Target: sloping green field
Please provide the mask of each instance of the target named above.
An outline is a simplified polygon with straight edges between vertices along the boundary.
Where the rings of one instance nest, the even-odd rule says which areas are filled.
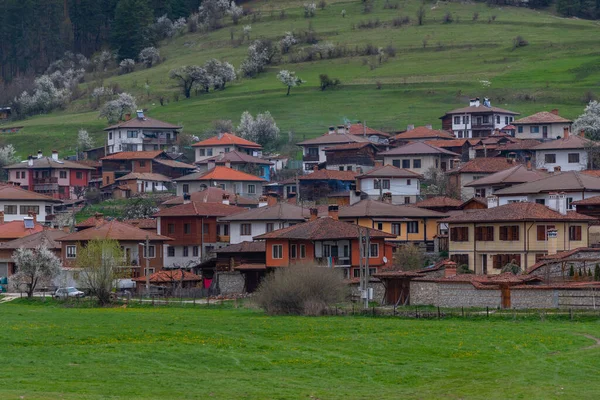
[[[527,114],[557,108],[563,116],[573,118],[580,114],[590,95],[600,95],[600,56],[598,49],[600,26],[597,22],[561,18],[546,12],[514,7],[489,7],[484,4],[428,3],[424,26],[417,26],[415,15],[420,2],[398,0],[399,9],[384,9],[385,0],[375,0],[372,13],[363,14],[361,0],[329,1],[325,10],[318,10],[314,18],[304,19],[302,1],[251,1],[254,10],[261,10],[261,18],[254,22],[248,16],[237,26],[230,25],[209,34],[188,34],[161,45],[161,55],[167,59],[155,68],[141,69],[129,75],[105,77],[103,85],[117,83],[123,90],[135,93],[140,103],[149,109],[148,115],[174,123],[182,123],[188,133],[200,134],[215,119],[231,119],[237,122],[241,113],[246,110],[255,113],[270,110],[283,132],[294,131],[294,141],[323,133],[329,125],[341,123],[344,119],[366,121],[369,126],[390,130],[403,128],[408,124],[439,124],[438,118],[447,110],[465,105],[471,96],[489,97],[494,105]],[[321,40],[354,47],[369,44],[379,47],[394,46],[397,54],[380,65],[373,59],[360,56],[291,64],[276,65],[255,79],[243,79],[230,85],[223,91],[174,100],[177,89],[168,77],[168,70],[184,65],[201,64],[213,57],[228,61],[238,67],[246,55],[248,43],[233,44],[230,39],[230,27],[236,39],[241,36],[242,25],[252,25],[251,39],[262,37],[278,40],[287,31],[301,32],[307,30],[310,23]],[[0,135],[0,143],[13,143],[22,156],[35,150],[56,148],[64,152],[73,152],[77,129],[85,128],[95,133],[98,144],[102,144],[105,121],[97,119],[97,111],[89,112],[89,101],[83,98],[64,111],[12,123],[26,126],[19,133]],[[281,69],[291,69],[308,82],[287,96],[275,74]],[[323,92],[318,89],[320,73],[342,80],[341,88]],[[390,22],[397,16],[410,16],[411,23],[398,29]],[[358,29],[359,22],[377,19],[383,24],[373,29]],[[513,38],[520,35],[530,44],[513,50]],[[455,22],[443,23],[444,15],[450,12]],[[83,84],[83,89],[98,86],[100,80]],[[169,103],[161,107],[158,100],[163,95]],[[280,9],[285,9],[285,19],[280,18]],[[346,10],[346,17],[342,19],[341,10]],[[150,88],[148,93],[144,88],[146,82]]]

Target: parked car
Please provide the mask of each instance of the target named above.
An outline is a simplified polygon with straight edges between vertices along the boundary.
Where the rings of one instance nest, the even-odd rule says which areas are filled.
[[[54,297],[58,299],[62,299],[71,297],[78,298],[85,297],[85,293],[81,291],[80,291],[74,287],[68,287],[64,288],[61,288],[57,289],[54,295]]]

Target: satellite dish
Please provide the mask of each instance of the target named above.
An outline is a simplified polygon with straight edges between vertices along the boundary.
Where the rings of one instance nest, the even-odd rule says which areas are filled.
[[[387,264],[388,260],[387,257],[384,256],[383,258],[383,262]]]

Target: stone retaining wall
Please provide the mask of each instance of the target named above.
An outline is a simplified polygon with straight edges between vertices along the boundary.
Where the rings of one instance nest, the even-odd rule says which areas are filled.
[[[236,271],[225,271],[223,272],[218,272],[218,287],[220,295],[228,295],[243,294],[245,291],[245,283],[244,276],[240,272]]]

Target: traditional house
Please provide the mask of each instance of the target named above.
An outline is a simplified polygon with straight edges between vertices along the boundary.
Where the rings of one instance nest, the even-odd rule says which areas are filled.
[[[356,176],[355,172],[349,171],[339,171],[323,169],[324,170],[316,170],[310,174],[304,175],[298,178],[299,186],[299,196],[302,200],[315,201],[326,197],[331,193],[348,191],[355,182]]]
[[[228,245],[230,241],[229,222],[217,222],[218,218],[242,212],[243,208],[225,204],[215,203],[198,203],[185,200],[184,204],[161,210],[154,215],[157,219],[157,233],[166,235],[173,239],[168,243],[164,243],[164,265],[169,268],[183,268],[188,269],[206,259],[210,257],[213,250]]]
[[[485,198],[493,194],[498,190],[523,183],[535,181],[547,177],[548,173],[541,170],[536,170],[531,168],[531,164],[529,161],[528,165],[517,164],[509,168],[478,179],[465,184],[465,187],[473,188],[475,193],[475,197],[480,197]]]
[[[382,157],[384,161],[384,165],[390,165],[417,173],[422,175],[431,168],[441,169],[443,172],[451,166],[450,161],[455,158],[460,158],[459,154],[440,148],[432,146],[423,142],[414,142],[403,146],[379,153],[378,157]]]
[[[326,162],[326,156],[325,149],[333,146],[352,143],[366,143],[370,142],[368,138],[354,134],[346,133],[345,127],[342,125],[336,134],[335,127],[330,127],[329,132],[319,137],[307,140],[297,143],[303,150],[303,166],[302,168],[305,173],[309,173],[315,169],[318,165]]]
[[[449,250],[450,258],[459,265],[466,265],[477,274],[498,274],[507,263],[517,264],[522,270],[526,270],[544,256],[558,252],[588,246],[588,227],[594,218],[569,211],[557,204],[553,204],[554,209],[536,203],[518,202],[453,216],[442,221],[448,224],[450,233]]]
[[[153,273],[163,268],[163,246],[165,242],[171,241],[171,238],[145,230],[140,229],[129,224],[115,220],[103,220],[93,227],[87,228],[60,238],[62,249],[62,257],[63,265],[67,267],[76,265],[78,246],[83,246],[92,239],[112,239],[118,241],[124,253],[123,266],[131,270],[131,277],[137,277]],[[148,271],[143,272],[146,268],[146,260],[148,260]],[[146,241],[150,243],[146,249]]]
[[[26,190],[14,185],[0,183],[0,212],[2,212],[0,219],[0,223],[15,221],[21,221],[35,213],[36,221],[43,223],[49,223],[52,219],[54,215],[54,206],[63,203],[58,199],[34,192]]]
[[[518,162],[525,163],[535,158],[535,152],[534,147],[540,144],[540,141],[531,139],[519,139],[518,141],[502,143],[496,145],[493,150],[483,152],[488,154],[488,157],[509,158],[516,160]],[[477,146],[475,153],[481,155],[481,146]]]
[[[476,154],[475,147],[481,145],[481,138],[469,139],[464,138],[462,139],[456,139],[450,140],[446,139],[430,140],[425,141],[425,143],[435,147],[443,149],[460,155],[461,161],[466,162],[471,159],[475,158]]]
[[[543,111],[514,121],[512,123],[516,128],[515,137],[521,139],[534,139],[546,141],[562,137],[564,133],[570,131],[572,121],[559,116],[558,109],[554,109],[550,112]]]
[[[435,237],[438,233],[438,221],[445,218],[447,214],[412,206],[400,205],[394,205],[389,203],[371,200],[362,200],[350,207],[342,207],[339,211],[339,220],[375,229],[391,234],[393,235],[385,240],[398,244],[410,243],[425,246],[429,251],[433,251]]]
[[[536,165],[538,169],[546,169],[550,171],[579,171],[592,168],[593,160],[588,158],[589,151],[598,146],[596,143],[579,135],[572,135],[565,129],[563,138],[542,143],[532,148],[535,153]]]
[[[379,148],[371,142],[357,142],[352,143],[337,145],[325,148],[326,160],[326,169],[341,171],[359,171],[357,170],[367,171],[373,168],[376,164],[375,158]]]
[[[206,172],[200,172],[194,173],[175,179],[177,183],[177,195],[181,196],[185,193],[191,193],[204,190],[210,187],[217,187],[240,195],[244,197],[256,198],[262,195],[263,191],[263,186],[266,181],[259,177],[229,168],[221,166],[217,166]]]
[[[269,161],[249,155],[244,152],[235,150],[224,153],[220,153],[210,158],[206,158],[196,162],[199,172],[206,172],[218,165],[222,166],[254,175],[268,181],[271,179],[271,168],[274,164]]]
[[[258,199],[256,198],[243,197],[229,191],[227,191],[217,187],[209,187],[204,190],[196,192],[189,193],[189,201],[197,203],[219,203],[247,208],[254,208],[258,207]],[[180,196],[177,196],[162,203],[162,206],[169,207],[184,204],[184,195]]]
[[[310,217],[309,209],[283,202],[278,203],[270,206],[261,207],[221,218],[219,218],[219,222],[225,222],[229,223],[230,243],[235,244],[247,241],[251,241],[252,237],[280,229],[306,221]]]
[[[254,237],[255,240],[264,240],[266,248],[266,259],[265,268],[287,267],[296,263],[316,263],[342,269],[345,277],[349,279],[360,276],[360,246],[359,237],[362,233],[369,236],[370,242],[369,249],[365,248],[369,265],[369,275],[376,273],[380,268],[391,266],[393,245],[385,242],[385,238],[393,238],[395,235],[372,229],[363,227],[329,217],[324,217]],[[337,212],[337,206],[330,206],[332,216]]]
[[[458,164],[458,166],[448,172],[450,186],[456,188],[461,188],[461,194],[463,198],[470,198],[475,196],[475,192],[474,188],[466,185],[469,183],[500,171],[508,169],[516,165],[513,160],[509,159],[495,158],[475,158],[464,164]]]
[[[412,142],[423,142],[432,140],[437,141],[456,139],[454,135],[445,131],[432,129],[431,125],[422,126],[414,128],[414,125],[409,125],[407,130],[392,137],[391,141],[396,145],[403,145]]]
[[[134,152],[137,151],[148,151],[165,150],[169,152],[174,152],[178,151],[178,144],[177,137],[183,127],[175,125],[145,116],[143,111],[139,110],[136,117],[117,124],[104,129],[107,133],[107,144],[108,154],[124,151]]]
[[[501,205],[516,202],[534,202],[545,205],[550,205],[550,196],[557,193],[564,197],[566,202],[566,209],[570,210],[574,209],[573,203],[578,200],[581,200],[600,195],[600,178],[593,176],[587,175],[577,171],[571,171],[567,172],[557,173],[550,174],[546,177],[537,180],[515,185],[495,191],[493,201]]]
[[[44,157],[41,151],[38,151],[37,157],[29,156],[28,160],[4,167],[8,172],[8,181],[19,185],[21,188],[51,197],[57,199],[66,200],[77,199],[83,196],[90,180],[92,168],[75,162],[64,160],[59,160],[57,151],[53,151],[51,157]]]
[[[514,122],[514,117],[520,114],[515,112],[497,107],[493,107],[488,99],[485,99],[482,105],[479,98],[471,99],[468,107],[460,108],[450,111],[441,117],[443,130],[452,131],[457,138],[473,138],[490,136],[496,129],[500,129]]]
[[[389,140],[392,135],[388,133],[368,127],[365,123],[359,123],[348,123],[344,125],[339,125],[337,129],[338,129],[338,133],[342,133],[359,136],[366,138],[371,142],[375,144],[386,145],[389,143]],[[329,129],[330,133],[334,127],[330,127]]]
[[[217,156],[221,153],[228,153],[233,151],[237,151],[251,156],[258,157],[262,157],[262,146],[258,144],[242,138],[230,133],[219,133],[218,135],[196,143],[191,146],[195,148],[195,162],[197,163],[215,156]]]
[[[121,189],[121,191],[116,193],[125,192],[125,197],[130,197],[131,194],[165,192],[171,190],[172,186],[170,178],[161,174],[153,173],[130,173],[115,180]]]
[[[384,195],[391,196],[391,202],[394,204],[406,204],[415,203],[420,193],[420,182],[424,177],[417,173],[390,165],[378,166],[363,174],[356,176],[356,190],[360,191],[368,195],[369,199],[376,200],[383,200]]]
[[[288,199],[296,196],[298,192],[298,182],[296,176],[291,178],[286,179],[276,182],[274,182],[264,185],[266,195],[276,195],[283,199]]]

